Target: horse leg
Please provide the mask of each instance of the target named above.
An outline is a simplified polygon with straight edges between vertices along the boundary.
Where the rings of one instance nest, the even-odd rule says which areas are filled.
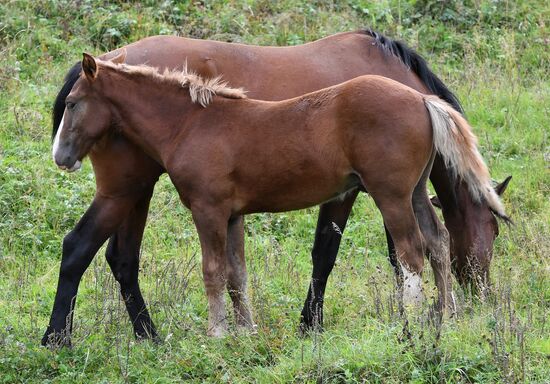
[[[215,337],[221,337],[225,335],[227,331],[227,322],[225,306],[225,288],[227,281],[226,264],[227,236],[229,216],[223,215],[223,210],[207,206],[195,206],[191,206],[192,215],[199,236],[202,253],[202,264],[203,278],[207,296],[209,316],[207,335]]]
[[[247,290],[247,275],[244,248],[244,216],[239,216],[229,220],[228,229],[226,258],[227,286],[233,305],[237,327],[245,329],[254,329],[255,327],[251,313]]]
[[[435,282],[438,289],[438,309],[445,311],[448,310],[450,314],[454,313],[456,309],[454,299],[452,292],[450,261],[449,234],[446,228],[439,220],[434,210],[426,191],[426,185],[424,181],[418,184],[413,193],[413,205],[416,217],[426,244],[426,254],[434,272]]]
[[[301,313],[300,328],[301,332],[317,328],[321,331],[323,322],[323,304],[324,294],[328,278],[334,266],[342,235],[344,230],[353,205],[358,194],[358,190],[354,190],[346,193],[343,200],[334,200],[321,205],[320,209],[312,252],[313,270],[307,296]]]
[[[96,196],[91,205],[72,231],[64,238],[61,264],[56,294],[49,324],[41,341],[42,345],[60,346],[64,345],[70,346],[70,336],[72,331],[73,315],[78,288],[82,275],[88,267],[97,251],[118,226],[122,217],[126,216],[135,203],[135,199],[131,198],[119,199],[112,199]]]
[[[438,309],[444,310],[449,309],[451,314],[455,311],[451,283],[451,271],[449,235],[448,231],[438,218],[431,202],[427,194],[426,184],[431,172],[436,155],[434,151],[422,175],[413,192],[413,208],[419,225],[426,244],[426,255],[433,269],[436,285],[438,289]]]
[[[114,235],[110,237],[106,253],[106,258],[114,276],[120,286],[120,291],[132,324],[134,329],[134,334],[137,339],[150,338],[157,339],[157,333],[148,311],[141,292],[138,279],[139,267],[139,253],[145,225],[148,213],[149,203],[154,189],[152,188],[146,192],[120,226]]]
[[[383,216],[384,222],[395,245],[397,263],[399,264],[403,278],[401,288],[402,299],[404,304],[416,306],[420,305],[423,299],[421,276],[423,267],[424,241],[414,214],[411,198],[407,196],[392,196],[389,194],[379,194],[382,196],[377,196],[371,193],[377,204]]]
[[[397,258],[395,247],[393,240],[389,231],[386,225],[384,224],[385,233],[388,247],[388,256],[391,264],[393,268],[397,279],[398,286],[402,280],[402,271]]]

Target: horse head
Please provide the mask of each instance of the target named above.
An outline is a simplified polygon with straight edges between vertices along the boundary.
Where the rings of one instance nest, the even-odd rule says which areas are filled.
[[[82,70],[79,78],[74,85],[71,91],[65,100],[65,110],[55,137],[52,152],[55,163],[61,168],[70,172],[80,168],[82,160],[88,153],[95,142],[104,135],[111,125],[112,119],[111,112],[108,104],[98,91],[99,85],[97,80],[99,72],[98,61],[89,54],[83,53]],[[124,62],[127,52],[124,50],[110,61],[118,64]]]
[[[461,208],[454,211],[444,211],[445,223],[452,235],[450,249],[453,272],[461,286],[465,287],[470,286],[475,290],[481,290],[489,285],[489,268],[493,253],[493,244],[499,233],[497,217],[486,204],[473,202],[465,188],[459,186],[456,191],[457,206]],[[502,196],[507,187],[512,176],[508,176],[505,180],[494,187],[497,194]],[[431,198],[432,203],[435,207],[442,208],[439,198],[436,196]]]

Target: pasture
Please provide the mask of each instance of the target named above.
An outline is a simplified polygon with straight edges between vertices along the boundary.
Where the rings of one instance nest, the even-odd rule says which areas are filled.
[[[145,1],[135,4],[120,1],[10,0],[0,3],[0,383],[27,382],[256,382],[505,383],[522,382],[545,383],[550,375],[550,169],[550,35],[548,28],[550,8],[545,1],[404,1],[317,1],[287,0],[279,2],[239,0],[228,2]],[[88,160],[77,174],[59,171],[51,159],[51,107],[68,69],[87,52],[98,54],[149,35],[168,34],[263,45],[296,45],[332,34],[368,27],[407,43],[425,58],[433,70],[459,98],[479,140],[479,147],[496,181],[514,176],[502,200],[515,225],[501,223],[491,269],[492,293],[481,300],[453,283],[459,307],[457,316],[438,325],[431,316],[417,315],[407,329],[397,310],[394,273],[389,262],[381,217],[371,198],[362,194],[355,204],[325,296],[325,332],[300,337],[297,328],[311,273],[310,255],[318,208],[286,213],[248,215],[245,226],[249,289],[258,335],[240,335],[234,332],[221,340],[206,337],[206,303],[200,265],[200,245],[191,217],[165,175],[156,186],[141,250],[140,284],[162,342],[136,342],[117,286],[101,249],[81,281],[76,308],[72,349],[50,350],[39,345],[52,308],[60,264],[62,241],[87,208],[95,193],[94,173]],[[429,296],[435,295],[432,272],[427,267],[423,276]]]

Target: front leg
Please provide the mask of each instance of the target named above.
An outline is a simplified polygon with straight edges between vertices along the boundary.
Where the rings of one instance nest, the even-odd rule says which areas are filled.
[[[256,326],[253,321],[247,291],[247,274],[244,249],[244,216],[239,216],[229,220],[227,240],[226,264],[227,278],[227,288],[232,300],[237,327],[244,330],[254,330]]]
[[[228,211],[220,207],[214,207],[202,204],[193,204],[191,207],[193,220],[196,226],[200,241],[202,252],[202,264],[203,278],[207,296],[209,316],[207,335],[214,337],[223,337],[227,332],[227,318],[225,306],[225,287],[227,282],[226,261],[226,253],[227,233],[229,218],[229,214],[223,214]]]
[[[113,232],[135,203],[135,199],[131,197],[123,199],[112,199],[96,196],[93,202],[76,226],[63,240],[63,252],[56,294],[49,324],[41,341],[42,345],[59,346],[71,346],[70,335],[72,331],[72,319],[78,287],[83,274],[88,267],[97,251]]]

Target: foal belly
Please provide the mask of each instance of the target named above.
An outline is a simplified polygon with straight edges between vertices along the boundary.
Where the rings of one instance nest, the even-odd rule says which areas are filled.
[[[335,198],[357,187],[357,179],[352,175],[340,175],[337,177],[319,177],[313,178],[303,177],[298,177],[291,181],[287,180],[272,180],[271,185],[258,185],[258,190],[253,194],[248,194],[236,198],[236,209],[239,214],[265,212],[281,212],[302,209],[317,205]]]

